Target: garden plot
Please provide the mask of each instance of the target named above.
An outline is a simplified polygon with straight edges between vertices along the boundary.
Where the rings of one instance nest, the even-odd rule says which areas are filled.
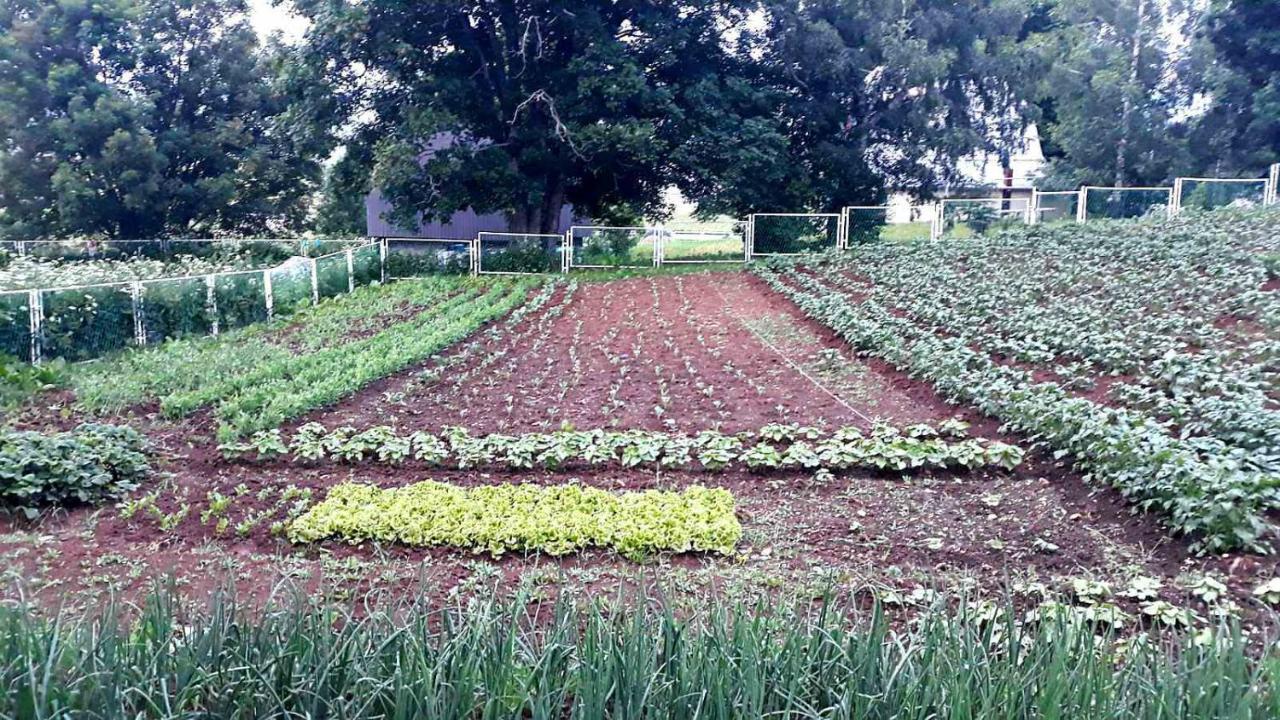
[[[762,271],[771,284],[855,344],[931,382],[948,396],[968,402],[1047,441],[1145,508],[1162,513],[1174,529],[1189,533],[1206,549],[1265,548],[1275,542],[1275,525],[1268,519],[1279,507],[1280,417],[1273,369],[1280,311],[1272,277],[1278,216],[1264,213],[1219,213],[1180,220],[1032,229],[1010,233],[987,242],[888,249],[869,248],[833,261],[805,262],[782,273]]]
[[[968,440],[953,408],[882,361],[859,359],[838,339],[748,274],[725,272],[609,280],[453,281],[447,299],[482,296],[498,288],[523,288],[513,310],[493,315],[482,329],[398,367],[381,363],[390,345],[363,346],[364,328],[342,337],[340,316],[321,313],[251,346],[284,345],[295,360],[209,357],[190,361],[220,368],[213,376],[265,378],[263,367],[283,367],[285,379],[302,379],[316,354],[335,352],[375,379],[345,395],[313,398],[302,385],[255,381],[241,389],[193,380],[168,396],[158,383],[143,392],[134,418],[155,442],[153,476],[117,506],[76,509],[33,525],[5,524],[0,551],[15,575],[13,589],[88,605],[108,591],[132,593],[171,573],[184,592],[200,594],[235,576],[246,601],[262,600],[283,580],[331,600],[376,588],[400,592],[420,588],[435,598],[539,588],[597,595],[656,581],[678,602],[696,603],[711,593],[750,603],[784,592],[817,593],[833,584],[862,598],[909,604],[945,591],[1000,599],[1015,574],[1021,604],[1032,606],[1079,578],[1106,579],[1118,591],[1135,578],[1155,579],[1156,597],[1207,617],[1210,607],[1190,606],[1186,588],[1211,568],[1237,598],[1250,594],[1257,567],[1188,563],[1186,544],[1169,542],[1155,523],[1130,518],[1119,498],[1091,490],[1052,459],[1008,454],[991,424],[975,423]],[[555,497],[575,486],[594,490],[546,515],[497,516],[486,536],[474,524],[418,531],[392,520],[400,506],[391,488],[425,488],[451,503],[412,500],[417,508],[472,507],[484,488],[535,485]],[[654,513],[698,517],[702,506],[668,504],[702,494],[713,489],[717,518],[735,518],[740,530],[705,541],[653,520]],[[623,435],[610,460],[595,460],[599,445],[577,445],[573,458],[524,460],[525,433],[569,430],[574,441]],[[688,461],[664,459],[714,430],[713,445],[746,430],[752,435],[723,468],[708,467],[703,443]],[[344,439],[316,455],[278,454],[269,441],[283,417],[280,448],[316,423]],[[213,417],[234,430],[216,442],[204,413],[157,415],[153,404],[202,393],[212,398]],[[546,536],[564,512],[593,539],[582,549]],[[322,506],[325,532],[289,535],[295,520]],[[839,463],[795,449],[797,438],[816,451],[835,437]],[[448,425],[460,426],[492,450],[481,456]],[[352,497],[359,499],[371,522],[349,522]],[[369,295],[427,290],[409,284],[366,290]],[[222,451],[263,440],[259,450],[227,458]],[[872,421],[879,417],[902,429],[884,436]],[[281,413],[306,407],[293,397],[320,404],[288,418]],[[1124,611],[1137,617],[1145,606],[1125,599]],[[258,397],[292,398],[261,405],[249,401]],[[447,447],[434,461],[419,450]],[[929,433],[961,433],[943,442]]]
[[[550,430],[567,423],[577,428],[722,429],[733,431],[778,422],[868,425],[876,416],[898,423],[942,420],[950,411],[940,404],[916,403],[891,388],[893,383],[840,352],[840,343],[824,340],[751,279],[735,272],[622,279],[607,283],[571,282],[530,303],[537,308],[514,323],[502,324],[425,367],[375,384],[348,402],[306,418],[329,426],[391,424],[428,430],[456,424],[477,431]]]

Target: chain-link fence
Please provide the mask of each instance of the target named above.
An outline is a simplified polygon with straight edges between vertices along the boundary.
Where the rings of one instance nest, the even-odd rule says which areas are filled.
[[[36,362],[46,359],[87,360],[127,348],[157,344],[173,338],[216,334],[230,329],[292,313],[326,299],[384,279],[385,246],[381,241],[368,243],[310,257],[298,255],[270,268],[174,277],[0,292],[0,352]]]

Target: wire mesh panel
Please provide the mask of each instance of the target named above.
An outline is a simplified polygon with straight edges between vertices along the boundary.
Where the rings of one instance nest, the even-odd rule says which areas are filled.
[[[223,331],[259,322],[265,321],[268,317],[264,274],[259,271],[242,272],[214,275],[214,307],[219,329]]]
[[[1076,222],[1079,212],[1079,201],[1080,193],[1076,191],[1035,191],[1033,195],[1028,221],[1034,223]]]
[[[39,291],[43,312],[38,341],[42,358],[63,358],[69,361],[78,361],[92,358],[136,344],[138,326],[134,311],[134,286],[130,284],[113,284]]]
[[[1026,201],[1021,199],[1014,200],[1001,198],[958,198],[939,201],[938,213],[933,230],[933,237],[966,238],[982,236],[994,230],[1013,225],[1020,225],[1025,223],[1027,211]]]
[[[382,279],[382,249],[380,243],[371,243],[357,247],[352,250],[352,270],[353,274],[352,281],[355,287],[369,285]]]
[[[1173,208],[1175,212],[1186,209],[1205,210],[1229,206],[1255,206],[1264,204],[1268,190],[1268,180],[1260,178],[1237,179],[1217,178],[1176,178],[1174,188]]]
[[[346,252],[341,252],[315,258],[316,290],[319,298],[329,298],[348,292],[350,285],[350,277]],[[310,279],[309,274],[306,279],[308,283],[307,288],[309,298],[311,292]],[[273,284],[273,297],[276,292]]]
[[[31,348],[31,292],[16,292],[0,293],[0,354],[13,356],[23,360],[30,360]]]
[[[636,226],[572,226],[568,232],[569,250],[569,267],[590,268],[650,267],[657,263],[657,246],[661,229]]]
[[[895,242],[929,238],[932,230],[934,208],[930,205],[885,205],[881,206],[849,206],[844,209],[845,246],[849,247],[879,242]]]
[[[563,255],[564,236],[555,234],[506,233],[480,232],[478,236],[479,254],[477,259],[479,272],[487,274],[528,274],[557,272],[563,270],[565,259]]]
[[[208,284],[204,276],[148,281],[140,283],[142,291],[140,295],[141,325],[147,344],[159,343],[169,339],[192,335],[204,335],[212,333],[214,317],[209,306]]]
[[[661,234],[659,252],[660,263],[739,263],[745,261],[747,245],[746,237],[747,223],[734,221],[694,226],[689,225],[663,229]]]
[[[276,315],[288,315],[312,303],[313,299],[312,269],[310,261],[303,258],[296,258],[266,271],[270,275],[272,304],[272,312]],[[345,271],[346,273],[345,259],[342,260],[342,268],[344,277],[342,291],[346,291]]]
[[[809,252],[818,252],[839,247],[842,230],[841,214],[756,213],[750,216],[751,256],[785,255]]]
[[[1170,210],[1172,195],[1172,187],[1107,187],[1085,186],[1083,190],[1084,200],[1079,219],[1083,220],[1100,218],[1117,219],[1141,217],[1151,214],[1160,215],[1167,215]]]
[[[386,276],[389,280],[442,274],[457,275],[470,273],[473,266],[473,244],[470,240],[402,238],[387,238]]]

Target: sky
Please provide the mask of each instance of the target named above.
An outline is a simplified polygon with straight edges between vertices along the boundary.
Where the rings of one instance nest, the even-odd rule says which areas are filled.
[[[260,38],[265,39],[275,32],[281,32],[287,41],[295,42],[301,38],[306,28],[306,21],[292,13],[287,2],[277,4],[270,0],[247,0],[250,7],[249,18]]]

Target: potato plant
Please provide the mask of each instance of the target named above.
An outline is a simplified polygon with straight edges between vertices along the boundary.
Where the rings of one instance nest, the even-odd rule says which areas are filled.
[[[1054,447],[1059,457],[1071,456],[1089,476],[1110,483],[1144,510],[1159,512],[1175,531],[1193,534],[1201,550],[1268,550],[1277,530],[1267,514],[1280,507],[1280,413],[1274,403],[1280,297],[1263,287],[1269,276],[1259,254],[1280,242],[1280,217],[1272,213],[1225,213],[1158,221],[1024,229],[981,241],[860,248],[844,256],[777,263],[757,271],[770,285],[855,345],[931,382],[948,400],[969,403]]]
[[[472,435],[466,428],[450,427],[437,435],[421,431],[404,434],[389,426],[375,426],[361,430],[348,426],[329,429],[317,423],[304,424],[287,441],[278,429],[255,432],[247,441],[223,443],[222,449],[227,455],[267,460],[287,456],[301,462],[332,461],[350,463],[373,462],[398,465],[411,459],[432,465],[462,468],[493,467],[515,470],[538,468],[558,470],[568,467],[602,467],[722,470],[739,464],[755,472],[790,469],[842,471],[860,468],[891,471],[930,469],[1014,468],[1023,460],[1023,450],[1010,444],[965,437],[964,423],[952,419],[936,427],[920,424],[901,429],[880,423],[866,433],[852,426],[829,432],[796,424],[768,424],[755,431],[726,434],[706,429],[694,435],[654,431],[568,430],[546,433]]]

